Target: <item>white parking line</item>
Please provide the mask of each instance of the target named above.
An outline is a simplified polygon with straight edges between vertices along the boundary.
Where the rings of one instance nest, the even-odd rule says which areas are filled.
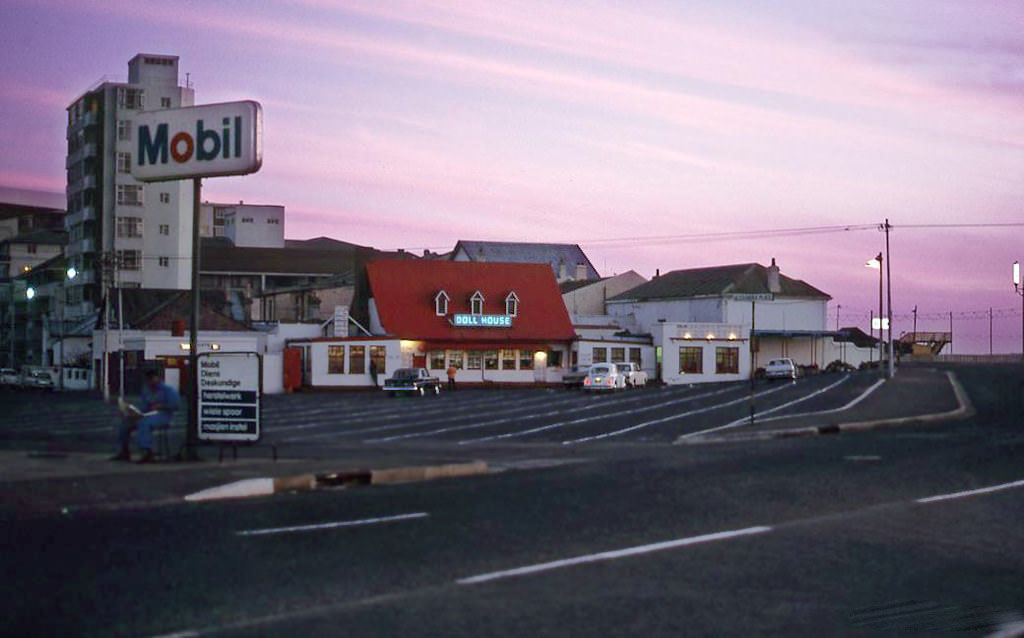
[[[918,503],[929,503],[964,498],[1020,487],[1024,487],[1024,479],[1012,482],[971,490],[922,498],[915,501]]]
[[[868,397],[876,390],[884,384],[885,379],[878,379],[862,393],[846,404],[840,407],[826,410],[816,411],[794,414],[774,416],[775,417],[759,418],[770,411],[763,412],[757,415],[757,423],[763,423],[800,417],[815,416],[838,413],[851,409]],[[749,416],[734,422],[733,423],[749,422]]]
[[[573,425],[629,414],[635,414],[641,412],[660,409],[669,406],[711,396],[715,396],[738,389],[734,386],[720,390],[688,396],[678,399],[654,404],[640,408],[596,415],[532,428],[525,430],[459,441],[458,445],[463,445],[500,439],[513,438]]]
[[[750,395],[746,395],[741,398],[722,403],[704,407],[637,424],[629,427],[613,431],[572,440],[561,441],[563,445],[569,445],[603,439],[617,436],[654,425],[680,419],[686,417],[711,411],[751,400]],[[768,395],[786,389],[785,385],[755,394],[754,398]]]
[[[764,411],[760,414],[769,414],[813,398],[830,390],[850,379],[849,375],[845,375],[844,377],[833,383],[823,388],[821,388],[803,397],[788,402]],[[732,422],[728,424],[691,433],[680,436],[675,442],[678,443],[691,438],[748,424],[750,424],[750,419],[747,417]]]
[[[255,536],[312,531],[377,524],[404,520],[421,519],[429,515],[425,512],[411,513],[391,516],[348,521],[342,521],[296,526],[237,531],[235,534],[239,536]]]
[[[531,574],[588,563],[612,560],[693,545],[764,533],[773,530],[768,526],[758,526],[743,529],[720,532],[603,552],[531,565],[467,577],[456,580],[457,585],[473,585],[501,579]]]

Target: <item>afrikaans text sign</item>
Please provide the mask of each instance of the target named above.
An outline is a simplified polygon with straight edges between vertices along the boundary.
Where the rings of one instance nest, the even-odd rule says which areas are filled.
[[[260,437],[260,398],[261,364],[259,355],[255,353],[203,353],[198,356],[198,383],[198,439],[206,441],[235,442],[239,441],[256,442]]]

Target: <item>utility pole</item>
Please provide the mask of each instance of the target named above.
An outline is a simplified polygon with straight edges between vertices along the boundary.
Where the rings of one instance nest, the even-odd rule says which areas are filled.
[[[990,306],[989,315],[989,333],[990,357],[993,353],[993,310]]]
[[[886,238],[886,247],[885,258],[887,285],[887,314],[889,334],[889,349],[888,378],[893,378],[895,371],[893,334],[892,311],[892,294],[891,273],[890,240],[889,236],[891,228],[888,218],[886,218],[884,227]]]
[[[917,322],[917,318],[918,308],[915,303],[913,310],[913,322],[912,335],[911,354],[913,354],[913,349],[916,344]]]
[[[953,313],[951,310],[949,313],[949,321],[950,343],[950,347],[951,355],[953,352]]]

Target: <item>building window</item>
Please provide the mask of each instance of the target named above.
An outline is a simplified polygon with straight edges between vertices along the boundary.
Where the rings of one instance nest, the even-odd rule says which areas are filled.
[[[611,347],[611,362],[616,363],[621,363],[625,362],[625,347]]]
[[[166,108],[171,108],[171,99],[168,97],[161,97],[161,108],[168,109]]]
[[[370,359],[376,369],[376,372],[380,375],[386,374],[386,346],[381,346],[370,346]]]
[[[607,362],[607,349],[604,347],[594,347],[592,351],[592,362],[596,364],[597,363],[603,363]]]
[[[254,223],[254,219],[251,217],[242,217],[241,219],[241,223],[250,223],[248,224]]]
[[[116,197],[117,204],[122,205],[141,206],[143,203],[143,187],[140,185],[122,184],[118,184]]]
[[[280,224],[280,220],[276,218],[267,218],[267,223],[271,225],[278,225]]]
[[[170,201],[170,194],[166,192],[161,192],[159,196],[159,201],[162,203],[169,203]]]
[[[165,256],[160,256],[162,257],[158,257],[158,263],[160,267],[169,267],[169,257]]]
[[[470,300],[471,309],[471,313],[477,315],[483,314],[484,301],[484,297],[480,291],[476,291],[472,296]]]
[[[344,358],[345,350],[344,346],[328,346],[328,374],[340,374],[344,373]]]
[[[116,219],[116,235],[120,238],[137,238],[142,237],[142,223],[143,221],[141,217],[127,216],[118,216]]]
[[[519,370],[533,370],[533,350],[524,349],[519,351]]]
[[[164,235],[169,235],[169,224],[160,224],[159,227],[159,234]]]
[[[685,374],[703,374],[703,348],[690,346],[681,346],[679,349],[679,372]]]
[[[448,312],[448,305],[450,299],[445,291],[438,292],[434,299],[435,303],[435,314],[438,316],[446,316]]]
[[[122,141],[131,140],[131,122],[128,120],[117,120],[117,140]]]
[[[563,363],[563,352],[559,350],[548,351],[548,367],[558,368],[562,367]],[[574,356],[577,353],[573,352]]]
[[[510,292],[505,301],[506,305],[506,315],[515,317],[517,316],[519,300],[514,291]]]
[[[116,170],[120,173],[131,173],[131,153],[119,152],[116,155]]]
[[[122,108],[131,109],[144,109],[144,94],[142,89],[124,88],[118,89],[118,106]]]
[[[637,364],[638,368],[642,367],[641,348],[637,347],[630,347],[630,361]]]
[[[739,371],[739,348],[733,347],[716,347],[716,374],[737,374]]]
[[[470,370],[477,370],[481,369],[481,363],[482,363],[480,351],[469,351],[467,354],[467,363],[466,368]]]
[[[26,246],[26,250],[27,254],[36,254],[37,250],[37,245],[33,244],[27,244]]]
[[[484,352],[484,370],[498,370],[498,352],[495,350],[489,350]]]
[[[501,359],[502,361],[501,370],[516,370],[516,350],[504,349],[501,352]]]
[[[453,350],[448,352],[447,358],[448,360],[449,366],[454,366],[459,369],[463,369],[464,354],[462,350]]]
[[[437,370],[441,370],[445,369],[445,352],[442,350],[433,350],[428,353],[428,365],[430,369]]]
[[[127,270],[132,271],[139,270],[141,266],[141,251],[137,250],[117,250],[117,257],[121,270]]]
[[[365,346],[349,346],[349,374],[364,374],[366,371],[366,367],[365,358],[366,350]]]

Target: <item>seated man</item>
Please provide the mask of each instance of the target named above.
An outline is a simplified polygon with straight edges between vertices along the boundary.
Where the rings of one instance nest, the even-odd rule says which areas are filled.
[[[137,442],[142,456],[137,463],[148,463],[154,460],[152,449],[152,428],[167,426],[179,406],[180,400],[178,392],[161,380],[160,371],[151,368],[144,374],[144,382],[138,406],[122,405],[125,416],[119,428],[120,453],[110,459],[118,461],[131,461],[130,444],[131,431],[137,430]]]

